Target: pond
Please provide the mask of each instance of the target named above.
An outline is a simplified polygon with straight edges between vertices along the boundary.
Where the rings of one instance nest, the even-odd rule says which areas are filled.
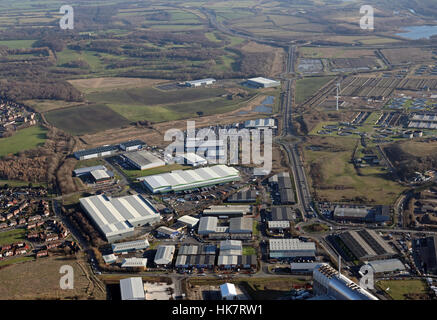
[[[432,36],[437,34],[437,26],[427,25],[423,25],[425,26],[413,26],[402,28],[406,31],[395,35],[399,36],[412,40],[416,40],[425,38],[428,39]]]

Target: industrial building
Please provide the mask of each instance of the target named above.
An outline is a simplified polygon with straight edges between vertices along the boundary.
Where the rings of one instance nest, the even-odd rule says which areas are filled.
[[[296,214],[294,210],[292,208],[288,207],[274,207],[271,209],[270,220],[273,221],[292,221],[296,219]]]
[[[237,268],[246,269],[252,269],[252,270],[256,269],[257,265],[257,259],[256,255],[219,255],[217,262],[217,266],[222,269],[233,269]]]
[[[124,151],[133,151],[142,149],[146,144],[146,143],[140,140],[130,140],[132,141],[123,142],[119,144],[120,148]]]
[[[172,262],[175,251],[175,246],[173,245],[159,245],[154,259],[154,263],[158,266],[164,267],[169,266]]]
[[[107,240],[109,242],[113,242],[134,235],[134,227],[153,224],[160,221],[160,214],[148,200],[139,195],[135,195],[116,198],[111,198],[104,195],[90,196],[92,197],[82,198],[79,200],[81,207],[87,214]]]
[[[197,188],[214,185],[237,181],[240,180],[240,175],[237,169],[223,165],[214,165],[216,166],[202,168],[191,170],[177,170],[170,173],[159,174],[140,178],[144,185],[153,193],[164,193],[173,191],[175,192]]]
[[[183,164],[195,167],[207,165],[208,161],[204,158],[192,152],[186,152],[188,153],[177,154],[176,158],[176,162],[180,164]]]
[[[236,256],[242,255],[243,246],[242,245],[242,241],[236,240],[226,240],[220,242],[220,255],[238,255]]]
[[[366,290],[356,284],[351,280],[338,272],[327,264],[322,264],[314,268],[313,277],[313,291],[316,296],[321,297],[327,300],[379,300],[376,297]]]
[[[424,114],[415,114],[412,116],[408,125],[409,128],[428,129],[437,129],[437,114],[433,113],[426,113]]]
[[[293,189],[282,189],[279,191],[280,195],[280,200],[282,205],[289,205],[294,204],[296,203],[295,196]]]
[[[412,242],[414,252],[418,255],[421,263],[421,267],[425,274],[430,273],[437,274],[437,236],[430,236],[422,238],[418,239],[414,239]]]
[[[205,78],[207,79],[202,79],[190,81],[186,81],[185,84],[185,86],[190,87],[194,87],[194,88],[198,87],[211,85],[215,83],[216,81],[216,79],[210,78]]]
[[[157,229],[156,230],[157,234],[161,237],[169,238],[173,238],[177,237],[180,233],[180,232],[176,230],[165,226],[162,226]]]
[[[125,258],[122,262],[121,267],[124,268],[140,268],[144,270],[146,269],[147,263],[147,259],[145,258],[140,258],[133,257],[129,258]]]
[[[271,259],[282,259],[305,258],[315,258],[316,251],[316,247],[314,242],[304,242],[297,239],[269,239],[269,254]]]
[[[134,251],[143,250],[147,249],[150,245],[147,239],[142,239],[144,240],[140,240],[125,242],[112,244],[112,250],[114,253],[118,253]]]
[[[246,191],[242,191],[235,193],[229,197],[228,197],[226,201],[230,203],[255,203],[257,199],[257,191],[253,190],[248,190]]]
[[[336,242],[334,244],[340,252],[348,261],[358,259],[362,261],[369,260],[375,260],[392,257],[396,254],[389,244],[382,239],[374,230],[363,229],[359,231],[349,231],[339,234],[338,238],[349,250],[352,253],[353,257],[346,254]]]
[[[355,206],[355,207],[343,205],[337,205],[334,210],[333,218],[338,221],[346,221],[366,223],[377,223],[386,222],[390,220],[390,206],[378,206],[374,207],[364,206]]]
[[[255,77],[257,78],[252,78],[247,80],[247,83],[251,86],[258,88],[266,88],[277,87],[281,85],[281,82],[279,81],[274,80],[262,77]]]
[[[132,278],[128,278],[120,280],[121,299],[124,300],[145,300],[145,295],[143,282],[141,277],[130,277]]]
[[[90,174],[94,182],[99,184],[102,183],[110,182],[112,179],[113,175],[111,175],[105,170],[94,170],[90,172]]]
[[[237,217],[241,217],[250,213],[251,213],[251,206],[249,205],[214,205],[216,206],[211,206],[203,211],[203,216],[215,216],[221,218]]]
[[[253,218],[243,217],[238,217],[236,218],[231,218],[229,221],[229,233],[234,234],[251,234],[253,230]]]
[[[91,172],[97,170],[103,170],[107,171],[107,169],[106,167],[102,165],[98,165],[98,166],[85,167],[77,169],[76,168],[73,172],[73,175],[76,177],[80,177],[88,175],[90,175]]]
[[[106,265],[107,264],[112,264],[116,262],[117,258],[113,253],[112,254],[104,255],[102,257]]]
[[[218,248],[214,245],[182,245],[179,249],[178,254],[181,255],[210,255],[215,256],[217,249]]]
[[[291,263],[290,264],[290,269],[292,274],[310,274],[312,275],[314,271],[314,269],[322,264],[321,262],[306,262],[302,263],[298,262],[293,262]]]
[[[183,223],[187,225],[188,227],[192,228],[196,226],[198,224],[199,220],[199,219],[193,217],[188,215],[186,215],[179,218],[178,221]]]
[[[225,148],[226,146],[223,140],[207,140],[196,138],[186,138],[184,147],[183,148],[186,153],[194,153],[204,158],[209,161],[216,163],[220,160],[224,159],[225,153]]]
[[[231,283],[227,283],[220,285],[220,289],[222,300],[236,300],[238,296],[235,285]]]
[[[209,216],[207,217],[201,217],[199,222],[198,233],[200,235],[206,235],[217,232],[218,218],[216,217]]]
[[[290,222],[288,221],[268,221],[268,228],[270,231],[277,232],[282,232],[285,230],[289,230],[290,228]]]
[[[406,269],[405,265],[398,259],[388,259],[386,260],[377,260],[368,262],[367,264],[372,268],[375,275],[386,275],[405,271]]]
[[[214,267],[215,263],[215,255],[183,255],[179,253],[179,254],[176,259],[175,263],[175,267],[178,268],[193,268],[191,267],[200,268],[206,268],[210,269]]]
[[[165,162],[146,150],[140,150],[140,151],[125,153],[123,156],[129,164],[139,170],[144,170],[165,166]]]
[[[79,160],[85,160],[94,158],[101,157],[109,156],[115,154],[119,150],[117,146],[113,145],[109,146],[104,146],[96,148],[84,150],[82,150],[74,152],[74,156]]]
[[[103,183],[111,181],[113,179],[114,175],[111,171],[108,171],[106,167],[102,165],[97,165],[99,166],[86,167],[77,169],[73,171],[73,175],[76,177],[82,178],[82,179],[86,178],[87,180],[92,181],[95,183]]]
[[[271,118],[262,118],[264,119],[249,120],[245,121],[244,126],[245,128],[254,129],[267,129],[265,128],[272,129],[277,128],[276,124],[275,123],[275,119]]]

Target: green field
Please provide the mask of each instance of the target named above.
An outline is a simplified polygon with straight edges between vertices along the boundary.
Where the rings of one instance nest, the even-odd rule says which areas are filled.
[[[25,233],[26,233],[24,229],[12,229],[14,230],[4,232],[0,232],[0,246],[11,244],[25,239]]]
[[[0,261],[0,266],[4,266],[18,263],[23,262],[32,261],[36,259],[32,256],[21,256],[23,257],[18,257],[9,259],[2,261]]]
[[[382,290],[389,294],[392,299],[397,300],[405,300],[408,298],[404,295],[411,294],[427,294],[427,288],[425,282],[420,280],[381,280],[383,281],[378,281],[376,285]]]
[[[334,78],[332,77],[310,77],[312,78],[307,78],[299,80],[296,81],[296,95],[295,99],[298,104],[303,102],[307,99],[311,97],[313,95],[323,86],[331,80]]]
[[[252,247],[247,246],[243,246],[243,255],[256,255],[256,249]]]
[[[144,170],[132,170],[122,169],[123,173],[131,179],[134,180],[138,178],[153,175],[165,173],[177,170],[183,170],[192,169],[192,167],[178,164],[170,164],[172,165],[167,165],[160,167]]]
[[[45,114],[47,121],[58,128],[72,134],[79,135],[87,134],[114,128],[118,128],[129,124],[129,121],[111,109],[104,105],[94,104],[96,105],[87,105],[83,106],[50,111]]]
[[[43,145],[46,139],[46,134],[47,130],[40,126],[35,126],[17,131],[13,136],[6,138],[0,138],[0,157],[11,154],[15,154],[21,151],[33,149],[39,146]]]
[[[12,49],[17,49],[28,48],[32,47],[32,44],[36,41],[34,40],[6,40],[4,41],[0,41],[0,46],[6,46]]]

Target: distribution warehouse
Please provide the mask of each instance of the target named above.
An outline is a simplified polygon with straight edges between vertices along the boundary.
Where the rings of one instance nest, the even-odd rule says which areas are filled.
[[[150,202],[139,195],[128,196],[117,198],[112,198],[102,195],[98,195],[80,199],[81,206],[110,243],[116,240],[134,235],[134,227],[148,224],[152,224],[160,221],[160,215]]]
[[[144,150],[139,151],[126,153],[123,155],[128,162],[137,169],[142,170],[144,170],[158,167],[166,165],[165,164],[165,162],[149,152]]]
[[[174,191],[180,191],[229,182],[240,180],[239,172],[237,169],[223,165],[214,165],[216,166],[202,168],[191,170],[179,170],[168,173],[160,174],[139,178],[150,191],[154,193],[162,193]]]

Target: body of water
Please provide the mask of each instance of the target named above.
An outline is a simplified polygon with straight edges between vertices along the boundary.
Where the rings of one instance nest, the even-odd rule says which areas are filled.
[[[399,33],[395,35],[399,36],[413,40],[423,39],[424,38],[428,39],[432,36],[437,34],[437,26],[426,25],[424,26],[416,26],[406,27],[404,28],[405,32]]]

